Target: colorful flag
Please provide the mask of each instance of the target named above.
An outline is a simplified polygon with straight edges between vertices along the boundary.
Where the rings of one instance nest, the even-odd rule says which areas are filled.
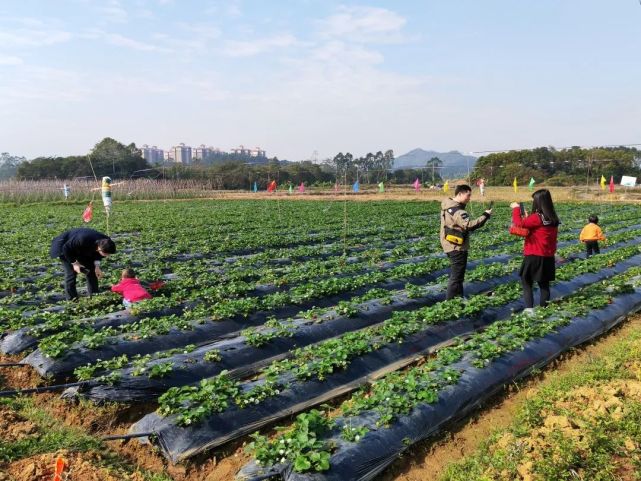
[[[66,200],[67,200],[70,192],[70,190],[69,186],[65,183],[64,185],[63,183],[63,188],[62,188],[65,199]]]
[[[613,177],[612,175],[610,180],[609,187],[609,191],[610,193],[614,193],[615,188],[614,185]]]
[[[358,181],[357,180],[353,185],[353,191],[357,193],[358,191],[359,193],[360,185]]]
[[[415,190],[417,193],[420,189],[420,183],[418,178],[416,178],[413,184]]]
[[[258,182],[254,181],[253,188],[253,192],[257,192],[258,190],[257,183]]]
[[[379,193],[384,193],[385,189],[384,191],[384,182],[380,182],[378,185],[379,189]]]
[[[277,187],[277,184],[275,180],[272,180],[268,186],[267,191],[270,192],[270,193],[275,191]]]
[[[515,193],[519,192],[518,191],[518,187],[517,178],[515,177],[513,181],[513,188]]]
[[[107,215],[109,215],[111,210],[112,202],[111,182],[112,182],[111,178],[107,176],[102,178],[102,199],[105,210]]]
[[[532,176],[531,178],[528,185],[529,190],[532,191],[534,189],[535,181]]]
[[[293,192],[293,184],[290,183],[288,189],[289,194],[292,194]]]
[[[298,189],[300,194],[305,192],[305,187],[303,182],[302,181]]]
[[[602,174],[601,178],[600,183],[601,190],[605,190],[606,186],[606,179]]]
[[[446,194],[447,193],[449,192],[449,182],[447,181],[446,180],[443,186],[443,190]]]
[[[53,481],[62,481],[63,477],[62,478],[65,467],[66,464],[63,458],[59,457],[56,458],[54,469],[54,476]]]
[[[84,222],[87,223],[91,221],[93,216],[93,202],[90,202],[83,212],[82,217]]]
[[[334,192],[337,193],[338,193],[339,189],[339,185],[337,181],[334,186]]]

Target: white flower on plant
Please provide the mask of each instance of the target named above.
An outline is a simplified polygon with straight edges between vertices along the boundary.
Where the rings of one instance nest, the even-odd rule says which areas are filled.
[[[285,463],[286,462],[286,458],[284,457],[282,457],[280,461],[281,463]]]
[[[357,443],[360,439],[360,436],[358,435],[355,436],[355,440]]]

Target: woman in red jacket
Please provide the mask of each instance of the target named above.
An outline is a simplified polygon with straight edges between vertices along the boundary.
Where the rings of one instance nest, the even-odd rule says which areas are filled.
[[[558,226],[560,222],[555,210],[550,192],[546,189],[539,189],[533,195],[532,214],[521,217],[519,203],[511,203],[513,225],[528,229],[530,233],[525,237],[524,250],[524,259],[519,273],[521,277],[524,293],[526,312],[532,312],[534,303],[533,292],[533,284],[535,280],[540,288],[540,306],[546,306],[550,298],[550,282],[555,279],[555,256],[557,244]]]

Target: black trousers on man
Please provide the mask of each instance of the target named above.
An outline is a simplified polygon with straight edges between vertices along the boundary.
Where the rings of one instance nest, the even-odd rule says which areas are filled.
[[[446,299],[450,299],[463,296],[463,286],[464,280],[468,257],[468,251],[453,251],[448,253],[447,254],[451,265],[447,291]]]
[[[600,254],[600,250],[599,246],[598,241],[587,241],[585,242],[586,248],[586,257],[590,257],[594,254]]]
[[[61,258],[62,263],[65,275],[64,283],[65,293],[65,298],[68,300],[73,300],[78,298],[78,295],[76,287],[77,274],[74,270],[72,264],[66,260]],[[87,280],[87,289],[89,297],[90,296],[99,292],[98,280],[93,265],[92,268],[87,270],[86,274]]]

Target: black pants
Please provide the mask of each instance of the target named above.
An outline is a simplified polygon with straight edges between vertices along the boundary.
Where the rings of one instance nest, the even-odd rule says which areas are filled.
[[[463,296],[463,285],[467,263],[468,255],[468,251],[453,251],[446,254],[449,258],[451,266],[447,291],[446,299],[450,299]]]
[[[600,254],[600,250],[599,246],[598,241],[587,241],[585,242],[586,248],[586,253],[587,257],[589,257],[594,254]]]
[[[77,273],[73,270],[73,265],[64,259],[61,259],[65,275],[64,283],[65,293],[65,298],[68,300],[72,300],[78,298],[78,294],[76,288]],[[88,295],[90,296],[98,292],[99,287],[98,284],[98,280],[92,265],[91,268],[86,275],[87,279],[87,287]]]
[[[521,278],[522,287],[523,287],[525,307],[528,308],[532,308],[534,304],[533,287],[533,282],[529,282],[527,279]],[[551,295],[550,290],[550,281],[537,281],[540,291],[540,306],[544,307],[547,305]]]

